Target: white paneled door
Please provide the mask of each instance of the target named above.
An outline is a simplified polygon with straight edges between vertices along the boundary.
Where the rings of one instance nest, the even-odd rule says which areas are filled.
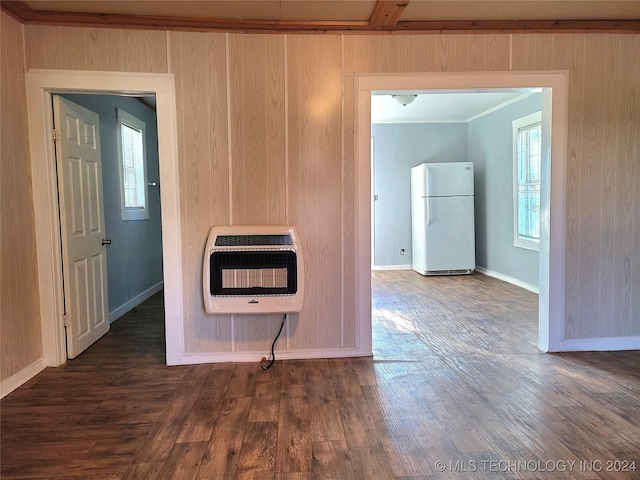
[[[68,358],[75,358],[109,330],[107,295],[106,245],[105,227],[103,207],[102,176],[99,133],[99,119],[97,114],[59,96],[54,96],[54,116],[62,246],[65,318]]]

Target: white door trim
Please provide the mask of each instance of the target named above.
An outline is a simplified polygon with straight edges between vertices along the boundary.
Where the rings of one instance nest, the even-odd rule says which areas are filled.
[[[550,149],[550,170],[546,174],[549,203],[542,205],[542,236],[549,241],[541,242],[540,259],[539,348],[544,351],[559,351],[562,347],[564,336],[565,299],[565,241],[566,237],[565,202],[568,128],[568,71],[530,71],[520,72],[476,72],[356,74],[354,83],[356,111],[355,127],[356,169],[356,256],[357,260],[356,277],[356,313],[358,344],[361,351],[372,351],[371,313],[371,174],[370,145],[371,123],[371,91],[426,90],[457,90],[531,88],[541,87],[543,91],[543,125],[550,126],[552,134]],[[553,118],[547,118],[550,111]]]
[[[43,356],[46,366],[58,366],[67,361],[63,321],[63,302],[60,248],[60,228],[57,207],[55,156],[52,139],[52,93],[155,94],[157,103],[158,139],[162,209],[166,347],[167,364],[175,364],[181,354],[183,342],[183,305],[181,251],[177,131],[174,76],[170,74],[44,70],[29,70],[26,74],[26,86],[35,224]]]

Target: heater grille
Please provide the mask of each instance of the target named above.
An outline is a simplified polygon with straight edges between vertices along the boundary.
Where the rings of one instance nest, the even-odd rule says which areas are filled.
[[[303,259],[298,237],[294,227],[282,226],[222,226],[211,228],[207,242],[203,267],[203,289],[205,309],[208,313],[262,313],[299,312],[302,307],[304,290]]]
[[[215,246],[220,247],[252,246],[277,246],[292,245],[291,235],[220,235],[216,237]]]
[[[221,251],[213,252],[210,256],[210,295],[291,295],[297,292],[297,284],[296,253],[292,251]]]

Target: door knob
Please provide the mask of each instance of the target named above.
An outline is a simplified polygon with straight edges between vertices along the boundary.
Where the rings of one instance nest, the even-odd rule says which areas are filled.
[[[111,239],[102,239],[101,243],[103,246],[106,245],[110,245],[111,243]]]

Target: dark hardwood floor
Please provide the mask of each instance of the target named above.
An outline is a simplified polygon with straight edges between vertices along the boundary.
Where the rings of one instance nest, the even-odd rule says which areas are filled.
[[[48,368],[1,401],[1,479],[297,479],[556,478],[620,479],[640,478],[640,352],[545,354],[537,350],[537,295],[482,275],[425,278],[411,271],[373,273],[374,358],[277,361],[269,371],[262,371],[259,364],[216,364],[165,367],[162,297],[157,295],[113,324],[110,332],[82,355],[60,368]]]

